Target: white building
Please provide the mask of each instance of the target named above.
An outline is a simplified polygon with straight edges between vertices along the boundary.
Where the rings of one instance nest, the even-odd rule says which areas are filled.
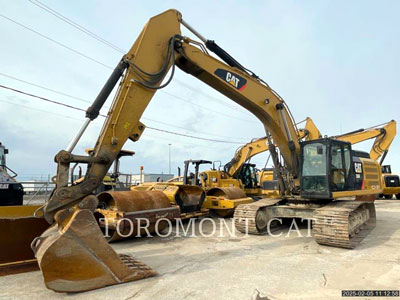
[[[132,174],[131,177],[131,181],[132,185],[137,185],[141,183],[148,182],[157,182],[157,181],[161,182],[165,182],[168,180],[173,178],[175,176],[172,174],[165,174],[145,173],[141,174],[143,175],[137,174]],[[142,176],[142,180],[140,180],[140,176]]]

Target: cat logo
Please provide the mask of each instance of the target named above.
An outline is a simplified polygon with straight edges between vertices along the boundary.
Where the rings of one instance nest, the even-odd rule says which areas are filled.
[[[354,164],[355,168],[355,172],[360,174],[361,172],[362,174],[362,164],[357,162],[355,163]]]
[[[241,91],[246,87],[247,80],[244,78],[232,72],[222,69],[218,69],[213,73],[217,76],[233,86],[237,89]]]

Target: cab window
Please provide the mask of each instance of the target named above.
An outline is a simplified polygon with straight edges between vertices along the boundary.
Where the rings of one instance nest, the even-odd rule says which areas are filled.
[[[321,143],[312,143],[304,146],[303,151],[302,181],[302,190],[310,192],[320,192],[327,191],[328,189],[327,170],[326,165],[327,167],[327,146]]]
[[[333,144],[331,148],[331,173],[332,183],[331,181],[332,189],[333,191],[337,191],[344,190],[345,185],[346,171],[344,164],[343,154],[342,152],[341,145],[337,145]]]

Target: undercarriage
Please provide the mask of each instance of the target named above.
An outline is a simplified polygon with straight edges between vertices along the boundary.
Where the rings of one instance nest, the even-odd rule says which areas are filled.
[[[342,201],[303,201],[295,199],[264,199],[253,203],[241,205],[236,208],[234,215],[235,226],[240,232],[252,234],[267,234],[271,228],[275,226],[277,219],[292,218],[298,218],[312,220],[312,233],[317,243],[324,245],[351,249],[355,248],[370,231],[375,227],[376,221],[375,207],[374,202],[356,201],[350,201],[346,200]]]

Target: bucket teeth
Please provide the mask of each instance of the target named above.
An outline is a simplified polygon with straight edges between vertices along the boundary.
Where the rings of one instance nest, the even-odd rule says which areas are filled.
[[[77,209],[69,219],[62,224],[55,224],[52,226],[33,242],[32,247],[34,251],[44,278],[46,287],[57,292],[78,292],[91,290],[107,286],[141,279],[154,276],[157,273],[147,266],[128,255],[121,254],[117,254],[104,238],[91,211]]]

